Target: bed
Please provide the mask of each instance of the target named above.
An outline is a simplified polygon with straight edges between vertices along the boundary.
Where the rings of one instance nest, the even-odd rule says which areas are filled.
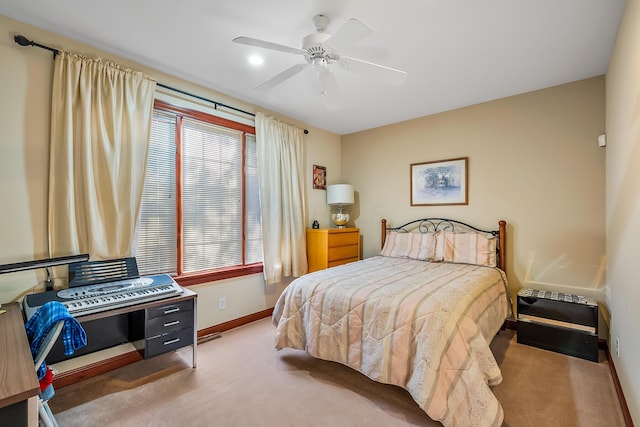
[[[488,345],[511,313],[505,265],[506,223],[500,220],[498,230],[486,231],[452,219],[424,218],[391,229],[383,219],[381,224],[382,246],[380,255],[311,273],[296,279],[286,288],[274,307],[273,320],[276,327],[275,345],[277,349],[290,348],[303,350],[314,357],[344,364],[376,381],[403,387],[429,416],[447,426],[500,426],[504,418],[503,410],[490,388],[502,381],[501,371]]]

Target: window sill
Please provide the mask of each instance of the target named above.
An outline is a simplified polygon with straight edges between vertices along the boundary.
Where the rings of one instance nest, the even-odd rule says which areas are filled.
[[[223,269],[224,270],[215,270],[204,272],[185,274],[173,278],[180,285],[184,287],[220,280],[238,277],[255,274],[263,272],[263,263],[240,267]]]

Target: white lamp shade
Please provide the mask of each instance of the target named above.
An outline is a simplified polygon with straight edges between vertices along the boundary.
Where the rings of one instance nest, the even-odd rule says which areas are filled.
[[[332,205],[350,205],[354,203],[354,193],[353,186],[349,184],[337,184],[328,186],[327,187],[327,204]]]

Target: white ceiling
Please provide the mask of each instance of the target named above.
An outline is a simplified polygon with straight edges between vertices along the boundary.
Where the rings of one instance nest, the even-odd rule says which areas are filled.
[[[394,0],[180,0],[119,0],[99,1],[73,0],[1,0],[0,14],[19,20],[138,62],[261,107],[341,135],[599,75],[605,74],[626,0]],[[333,33],[350,18],[356,18],[372,27],[373,34],[342,54],[406,71],[409,75],[403,86],[398,87],[338,68],[334,69],[341,96],[341,108],[330,110],[302,73],[264,94],[253,90],[258,85],[304,59],[295,55],[236,44],[231,39],[240,36],[248,36],[298,48],[304,35],[314,32],[312,17],[320,12],[332,19],[327,32]],[[250,54],[261,54],[265,61],[261,67],[250,66],[247,59]],[[48,40],[33,40],[46,45]]]

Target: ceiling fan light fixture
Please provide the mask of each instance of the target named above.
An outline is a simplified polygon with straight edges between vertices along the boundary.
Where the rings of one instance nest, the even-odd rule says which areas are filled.
[[[311,60],[311,64],[314,69],[326,69],[329,64],[329,62],[326,58],[322,57],[318,57]]]

